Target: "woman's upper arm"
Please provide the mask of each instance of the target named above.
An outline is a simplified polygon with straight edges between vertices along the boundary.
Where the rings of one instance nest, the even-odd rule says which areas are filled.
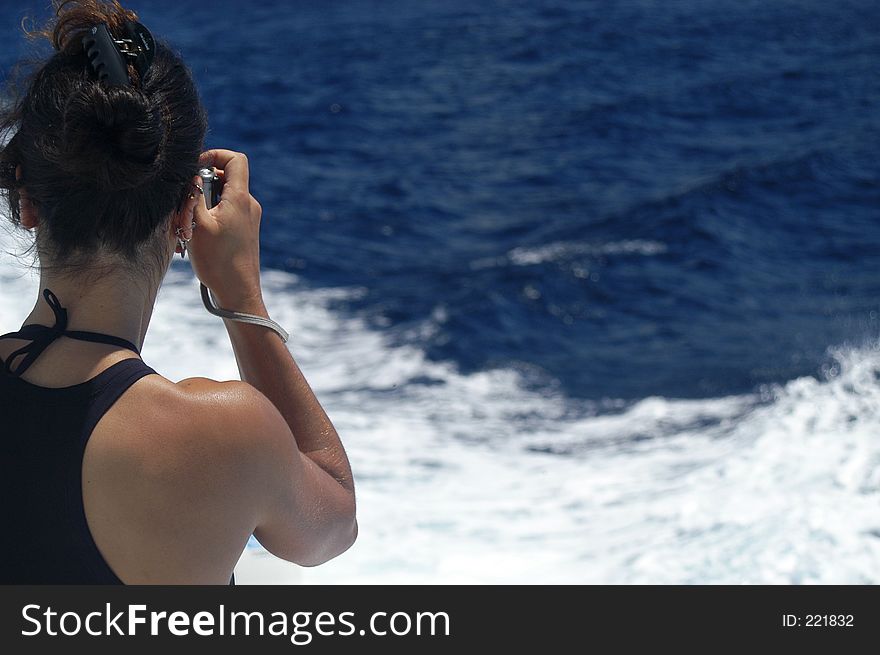
[[[320,564],[345,551],[353,542],[356,535],[355,505],[354,496],[299,449],[287,423],[273,403],[249,383],[237,381],[223,383],[226,411],[222,421],[231,429],[229,437],[234,441],[228,455],[238,458],[253,479],[244,480],[253,513],[254,535],[267,550],[277,556],[304,566]]]

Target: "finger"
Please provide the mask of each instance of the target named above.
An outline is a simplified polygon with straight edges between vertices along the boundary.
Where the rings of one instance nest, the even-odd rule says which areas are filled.
[[[199,162],[200,166],[209,167],[223,168],[224,164],[235,156],[237,152],[225,149],[211,149],[202,153],[199,158]]]
[[[249,166],[247,157],[242,153],[220,149],[213,149],[202,154],[199,161],[202,166],[211,166],[224,170],[224,182],[229,188],[244,192],[248,192],[249,176]]]

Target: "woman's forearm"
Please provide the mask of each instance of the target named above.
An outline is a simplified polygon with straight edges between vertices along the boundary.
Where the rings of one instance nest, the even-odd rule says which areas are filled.
[[[289,426],[296,440],[299,450],[339,482],[345,488],[353,492],[353,482],[349,462],[338,434],[285,344],[275,332],[265,327],[224,318],[242,380],[249,383],[261,392],[277,407]],[[218,306],[269,318],[269,314],[261,296],[248,299],[230,299],[228,305],[222,296],[216,296]]]

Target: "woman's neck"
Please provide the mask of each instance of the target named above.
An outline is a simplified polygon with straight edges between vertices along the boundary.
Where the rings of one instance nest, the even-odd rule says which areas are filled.
[[[42,295],[42,290],[48,288],[55,294],[67,312],[69,330],[82,330],[113,335],[132,342],[141,350],[153,310],[158,289],[143,283],[137,283],[125,276],[108,275],[99,280],[86,283],[75,278],[41,275],[38,299],[23,324],[55,325],[55,317],[53,311]]]

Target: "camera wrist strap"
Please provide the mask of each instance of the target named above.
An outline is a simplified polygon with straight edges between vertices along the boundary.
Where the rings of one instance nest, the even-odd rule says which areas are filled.
[[[207,311],[214,315],[227,319],[263,326],[271,329],[277,333],[285,343],[289,340],[289,334],[279,324],[272,320],[267,318],[250,314],[219,308],[214,302],[209,290],[205,285],[200,283],[202,300]]]

